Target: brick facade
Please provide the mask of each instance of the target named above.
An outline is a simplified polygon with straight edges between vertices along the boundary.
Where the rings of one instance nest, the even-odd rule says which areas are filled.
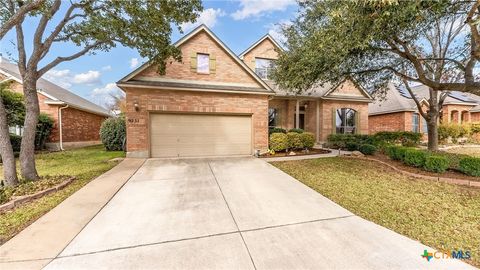
[[[451,123],[451,122],[455,123],[470,122],[471,117],[471,113],[469,111],[475,106],[467,105],[463,105],[447,104],[442,107],[442,122],[447,123]]]
[[[106,117],[70,107],[62,110],[63,142],[66,143],[77,143],[81,146],[83,142],[100,142],[100,134],[99,136],[100,127]],[[58,146],[53,146],[53,144],[57,144],[60,140],[59,121],[59,105],[45,104],[45,102],[50,99],[42,93],[37,93],[39,104],[40,112],[48,115],[53,119],[54,123],[49,137],[47,143],[52,146],[52,148],[58,149]],[[9,84],[9,89],[17,93],[23,94],[23,85],[15,81]]]
[[[268,147],[268,130],[267,126],[268,96],[264,95],[241,94],[213,93],[186,91],[126,88],[127,126],[127,151],[132,154],[136,152],[138,155],[149,156],[149,113],[168,112],[198,113],[219,114],[251,114],[253,126],[253,145],[254,149],[266,150]],[[135,111],[135,101],[139,106],[139,110]]]
[[[247,66],[248,66],[253,70],[255,70],[255,59],[256,57],[260,58],[273,59],[277,59],[278,57],[278,53],[275,49],[276,46],[274,44],[270,39],[266,38],[256,46],[249,51],[243,56],[243,60]]]
[[[480,112],[471,112],[470,115],[470,121],[476,123],[480,123]]]

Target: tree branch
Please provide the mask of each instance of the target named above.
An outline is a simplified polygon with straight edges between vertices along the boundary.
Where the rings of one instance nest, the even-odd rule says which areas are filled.
[[[402,80],[402,81],[406,88],[409,93],[414,101],[418,109],[418,110],[424,119],[429,120],[429,117],[426,112],[424,112],[421,104],[417,97],[415,95],[413,91],[410,87],[407,80],[403,79]]]
[[[48,64],[46,65],[38,71],[39,77],[43,76],[45,73],[57,65],[63,62],[73,60],[87,53],[91,50],[103,44],[103,42],[96,42],[96,43],[89,45],[88,44],[85,48],[78,52],[69,56],[65,57],[58,57]]]
[[[35,0],[33,1],[28,3],[24,5],[21,5],[19,9],[15,12],[14,11],[12,16],[0,27],[0,40],[3,38],[6,33],[16,25],[21,24],[23,21],[27,13],[34,10],[38,9],[45,1],[46,0]],[[21,3],[21,0],[17,2]]]

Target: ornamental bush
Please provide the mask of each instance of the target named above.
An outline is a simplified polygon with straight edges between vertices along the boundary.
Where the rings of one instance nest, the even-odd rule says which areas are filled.
[[[480,177],[480,158],[472,157],[467,157],[462,159],[461,159],[459,163],[459,170],[466,174],[472,176]]]
[[[408,149],[410,150],[406,150],[404,160],[405,164],[416,167],[424,167],[427,155],[428,154],[424,151],[413,149]]]
[[[270,128],[269,129],[269,135],[273,134],[274,133],[287,133],[287,132],[284,128],[276,127],[272,127]]]
[[[424,169],[428,171],[439,173],[443,173],[447,170],[449,166],[449,162],[447,158],[443,156],[434,155],[430,155],[426,157],[425,162]]]
[[[100,129],[100,136],[101,140],[105,147],[107,151],[116,151],[125,150],[126,136],[126,126],[124,117],[118,117],[116,118],[109,118],[104,121]]]
[[[40,150],[45,149],[45,144],[50,134],[53,127],[54,121],[50,116],[44,113],[40,113],[38,120],[37,126],[36,127],[35,144],[35,148],[36,150]]]
[[[303,148],[307,148],[308,149],[312,148],[315,144],[316,140],[315,141],[315,136],[313,133],[309,132],[303,132],[305,133],[301,133],[300,136],[303,146]]]
[[[288,149],[293,149],[291,150],[298,149],[302,149],[304,148],[300,133],[293,132],[289,132],[285,135],[287,135],[288,147]]]
[[[368,144],[362,144],[364,145],[360,145],[359,150],[362,153],[366,155],[374,155],[377,150],[377,149],[374,145]]]
[[[298,128],[293,128],[288,131],[288,132],[303,133],[304,133],[304,130],[299,128],[297,129]]]
[[[347,142],[345,147],[347,151],[357,151],[359,148],[359,144],[354,142]]]
[[[285,133],[272,133],[269,138],[269,147],[271,150],[278,151],[283,151],[288,147],[288,143],[287,136]]]
[[[13,152],[20,152],[21,147],[21,143],[22,137],[14,134],[10,134],[10,140],[13,150]]]
[[[421,133],[412,132],[408,131],[401,131],[393,132],[383,131],[377,133],[373,135],[375,141],[390,144],[401,144],[404,146],[408,146],[410,147],[418,145],[421,141],[422,135]]]

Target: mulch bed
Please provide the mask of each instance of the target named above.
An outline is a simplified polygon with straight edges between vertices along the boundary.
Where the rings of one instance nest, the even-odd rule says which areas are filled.
[[[310,155],[323,154],[327,154],[331,152],[331,151],[324,149],[316,149],[315,148],[308,150],[308,152],[304,151],[306,150],[291,151],[287,152],[277,152],[273,155],[266,153],[259,156],[261,158],[281,157],[292,156],[299,156]],[[289,155],[290,152],[294,152],[296,154],[294,155]]]
[[[451,169],[448,170],[444,173],[439,173],[429,172],[424,170],[420,168],[412,167],[404,164],[403,162],[395,160],[391,160],[388,156],[381,154],[376,154],[373,156],[369,156],[369,157],[391,164],[401,170],[413,173],[429,176],[450,178],[467,180],[474,181],[480,181],[480,177],[469,176],[462,173],[458,171]]]

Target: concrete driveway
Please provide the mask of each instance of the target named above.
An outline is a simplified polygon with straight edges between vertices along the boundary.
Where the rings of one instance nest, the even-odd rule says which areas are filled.
[[[429,262],[420,256],[426,250],[434,250],[417,242],[356,216],[264,161],[252,158],[229,158],[225,159],[150,159],[140,168],[109,202],[45,269],[354,269],[467,269],[474,268],[455,259],[433,259]]]

